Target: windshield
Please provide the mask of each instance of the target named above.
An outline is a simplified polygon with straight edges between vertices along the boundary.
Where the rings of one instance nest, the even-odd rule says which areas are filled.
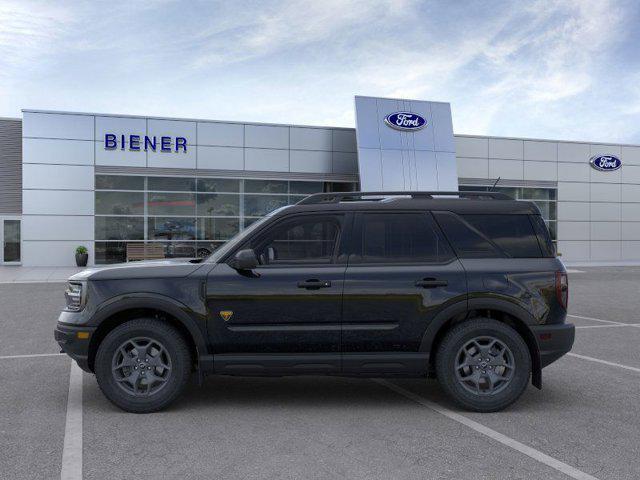
[[[205,261],[208,263],[216,263],[230,251],[243,242],[249,237],[251,233],[260,227],[276,214],[288,208],[290,206],[283,206],[271,212],[264,217],[256,221],[246,228],[235,235],[211,254]]]

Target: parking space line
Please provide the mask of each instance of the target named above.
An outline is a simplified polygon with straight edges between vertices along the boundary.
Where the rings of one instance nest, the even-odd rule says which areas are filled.
[[[71,361],[70,377],[64,439],[62,458],[61,480],[81,480],[83,469],[83,420],[82,387],[83,375],[82,371],[74,361]]]
[[[0,360],[9,359],[31,358],[44,357],[50,357],[63,356],[67,354],[61,353],[46,353],[44,354],[32,354],[18,355],[4,356],[0,356]]]
[[[559,460],[496,431],[449,409],[426,399],[412,392],[385,380],[379,379],[375,379],[374,381],[392,390],[401,395],[473,430],[517,451],[570,477],[577,480],[598,480],[597,478],[573,467]]]
[[[595,321],[610,324],[624,325],[628,325],[623,322],[619,322],[590,317],[571,314],[567,314],[567,316],[582,319]]]
[[[578,329],[582,329],[601,328],[605,328],[626,327],[640,327],[640,323],[636,324],[615,324],[595,325],[577,326],[574,328]]]
[[[625,365],[596,358],[573,353],[570,352],[566,355],[573,357],[593,362],[600,363],[605,365],[612,366],[640,373],[640,368]]]

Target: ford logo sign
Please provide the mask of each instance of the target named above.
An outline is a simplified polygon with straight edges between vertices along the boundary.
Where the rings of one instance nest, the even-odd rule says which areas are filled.
[[[599,155],[591,158],[590,161],[591,166],[596,169],[602,171],[613,171],[617,170],[621,167],[622,163],[620,159],[615,156],[609,155]]]
[[[424,128],[427,124],[426,119],[419,115],[414,113],[404,112],[395,112],[386,116],[384,120],[387,125],[395,129],[405,131],[415,131]]]

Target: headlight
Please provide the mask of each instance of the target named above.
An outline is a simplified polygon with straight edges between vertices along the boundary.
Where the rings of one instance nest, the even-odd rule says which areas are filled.
[[[86,293],[86,285],[79,283],[73,282],[69,282],[65,291],[66,307],[67,310],[76,312],[81,310],[85,307]]]

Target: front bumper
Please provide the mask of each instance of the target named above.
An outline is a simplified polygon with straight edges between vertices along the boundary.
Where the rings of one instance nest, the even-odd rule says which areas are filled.
[[[541,367],[544,368],[558,359],[570,351],[573,345],[575,336],[575,326],[572,324],[559,324],[555,325],[543,325],[532,327],[531,329],[538,343],[540,354]]]
[[[91,373],[88,362],[89,346],[93,335],[96,329],[95,327],[91,327],[72,325],[59,322],[54,330],[54,338],[60,346],[62,351],[71,357],[78,365],[82,369]]]

